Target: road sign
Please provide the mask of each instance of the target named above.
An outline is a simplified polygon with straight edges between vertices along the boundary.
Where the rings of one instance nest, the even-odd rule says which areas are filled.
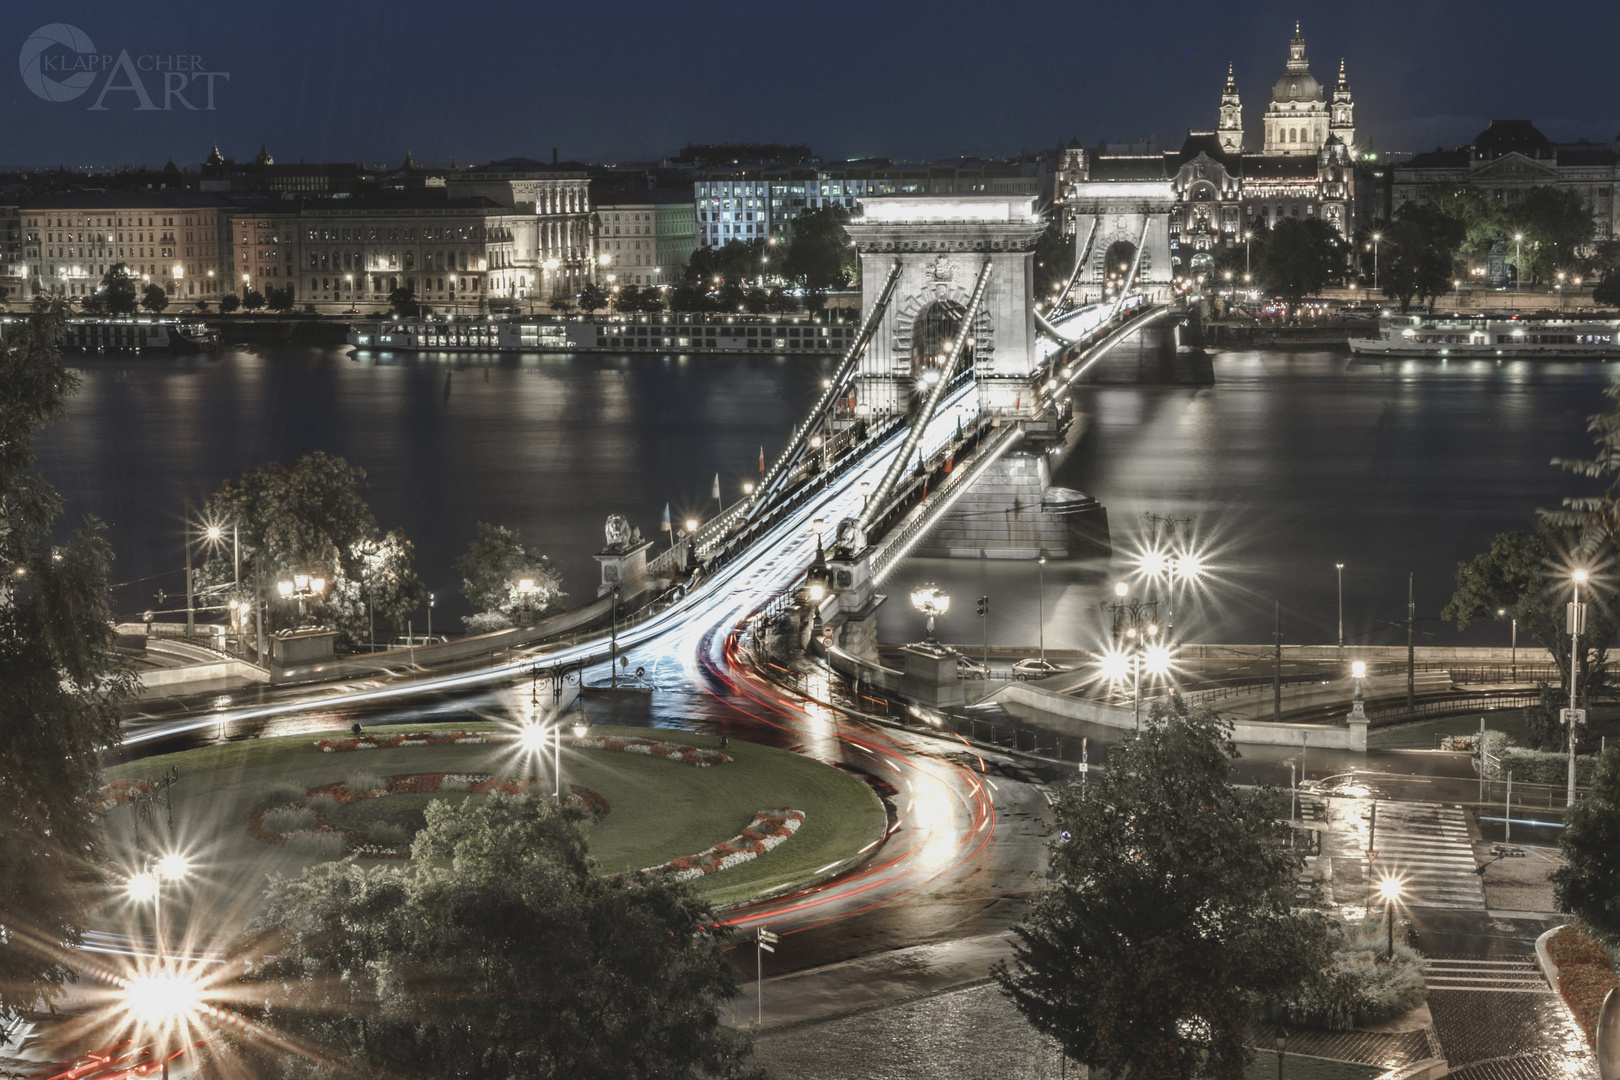
[[[757,946],[763,950],[774,954],[775,950],[773,946],[760,942]]]
[[[1373,862],[1379,853],[1375,850],[1366,850],[1364,853],[1369,862]]]
[[[830,625],[826,625],[823,630],[823,640],[825,647],[833,647],[835,634],[834,628]]]
[[[1560,710],[1560,721],[1562,726],[1569,726],[1572,715],[1577,725],[1585,725],[1587,722],[1587,710],[1583,709],[1573,709],[1565,708]]]
[[[763,944],[771,944],[778,943],[780,939],[779,935],[773,932],[768,931],[762,926],[757,933],[758,940]]]

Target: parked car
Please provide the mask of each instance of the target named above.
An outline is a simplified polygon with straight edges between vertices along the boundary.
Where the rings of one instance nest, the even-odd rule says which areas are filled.
[[[1014,678],[1018,681],[1026,681],[1044,678],[1056,674],[1065,672],[1069,670],[1043,658],[1027,658],[1014,664],[1012,669]]]
[[[957,656],[957,673],[959,678],[966,679],[988,679],[989,670],[986,665],[965,656]]]
[[[390,648],[403,648],[420,647],[448,643],[448,638],[443,635],[415,634],[411,635],[397,635],[390,640]]]

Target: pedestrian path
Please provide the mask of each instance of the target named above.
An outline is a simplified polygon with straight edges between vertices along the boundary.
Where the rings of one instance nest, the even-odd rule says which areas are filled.
[[[1539,969],[1530,958],[1496,959],[1428,957],[1425,962],[1425,977],[1430,990],[1553,995],[1552,991]]]
[[[1322,859],[1330,860],[1333,902],[1342,907],[1379,906],[1378,887],[1386,877],[1400,881],[1402,906],[1486,910],[1466,819],[1461,808],[1435,803],[1336,798],[1328,800],[1327,827],[1322,839]]]

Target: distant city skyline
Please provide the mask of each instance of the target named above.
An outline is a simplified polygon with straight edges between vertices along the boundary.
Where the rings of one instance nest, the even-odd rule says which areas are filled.
[[[1252,3],[1235,16],[1176,2],[1145,26],[1131,9],[1080,10],[1044,0],[994,11],[963,3],[822,6],[813,20],[802,9],[765,6],[746,14],[711,3],[655,4],[626,0],[584,8],[472,2],[452,10],[411,0],[326,6],[288,0],[273,11],[230,2],[173,15],[94,2],[68,10],[39,0],[11,5],[0,18],[0,48],[18,50],[19,74],[2,73],[8,134],[0,165],[27,168],[198,165],[216,142],[227,156],[250,158],[266,143],[279,160],[399,162],[408,149],[424,164],[472,163],[513,156],[598,162],[658,160],[689,142],[804,141],[825,161],[871,156],[914,161],[1043,150],[1075,136],[1088,145],[1153,137],[1174,147],[1192,130],[1213,129],[1228,62],[1233,64],[1252,134],[1299,20],[1317,79],[1330,83],[1345,59],[1365,144],[1379,150],[1416,152],[1464,144],[1495,118],[1527,118],[1555,140],[1611,141],[1620,126],[1620,103],[1607,83],[1608,46],[1620,24],[1616,10],[1592,5],[1556,20],[1525,19],[1523,7],[1501,3],[1413,7],[1380,0],[1334,8]],[[40,31],[59,24],[79,32],[52,41]]]

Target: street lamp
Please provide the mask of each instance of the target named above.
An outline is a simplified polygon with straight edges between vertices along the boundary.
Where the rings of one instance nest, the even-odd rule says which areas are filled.
[[[1337,574],[1338,590],[1338,645],[1342,655],[1345,644],[1344,638],[1342,574],[1345,563],[1336,561],[1335,565]]]
[[[1588,572],[1584,569],[1576,569],[1572,575],[1574,600],[1568,607],[1568,630],[1571,636],[1570,706],[1568,711],[1569,745],[1566,806],[1573,807],[1575,798],[1576,776],[1576,727],[1580,717],[1577,711],[1580,650],[1579,639],[1585,620],[1585,606],[1579,601],[1579,589],[1581,584],[1588,580]]]
[[[1122,637],[1130,654],[1133,682],[1133,710],[1136,730],[1140,731],[1140,680],[1144,651],[1151,645],[1156,644],[1160,630],[1157,619],[1158,599],[1128,600],[1129,585],[1121,580],[1113,587],[1117,600],[1104,606],[1112,614],[1112,636],[1117,646]],[[1170,661],[1161,649],[1155,652],[1157,664],[1167,671]]]
[[[291,580],[282,580],[277,583],[278,592],[285,599],[296,598],[299,606],[299,615],[301,626],[307,622],[306,601],[324,594],[327,582],[323,577],[304,574],[295,574]]]
[[[1387,945],[1386,960],[1392,960],[1393,954],[1393,913],[1396,902],[1402,896],[1402,888],[1398,879],[1391,877],[1387,877],[1381,880],[1379,887],[1380,896],[1385,900],[1387,923]]]
[[[1379,286],[1379,247],[1381,239],[1381,232],[1373,232],[1372,237],[1374,243],[1375,269],[1374,289],[1377,290]]]
[[[1516,682],[1516,615],[1509,615],[1506,609],[1499,608],[1497,612],[1497,618],[1509,617],[1511,626],[1510,665],[1510,681]]]
[[[923,644],[938,646],[935,636],[935,618],[946,613],[949,607],[950,596],[932,584],[925,584],[912,591],[910,598],[912,603],[919,612],[927,617],[927,635]]]
[[[1514,236],[1516,248],[1515,267],[1515,294],[1522,293],[1522,233],[1516,233]]]
[[[1039,584],[1038,589],[1038,635],[1039,657],[1044,663],[1044,570],[1047,560],[1046,552],[1043,548],[1039,553],[1037,559]]]
[[[520,624],[527,625],[533,620],[530,609],[530,598],[535,588],[534,578],[529,577],[519,578],[515,586],[521,600]]]

